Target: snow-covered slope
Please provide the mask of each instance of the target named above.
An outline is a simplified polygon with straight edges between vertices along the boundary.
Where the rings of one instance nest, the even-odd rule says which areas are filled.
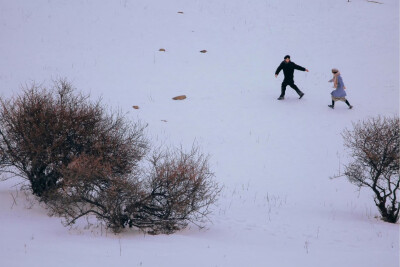
[[[206,231],[193,227],[172,235],[150,236],[131,231],[115,236],[100,228],[86,229],[84,220],[74,229],[63,228],[58,218],[48,218],[44,209],[37,205],[31,206],[23,194],[12,187],[19,179],[0,183],[0,266],[175,266],[332,266],[399,267],[399,226],[379,221],[370,191],[359,191],[344,178],[330,179],[348,161],[340,133],[353,122],[375,115],[393,115],[399,113],[399,0],[381,0],[377,3],[363,0],[307,0],[242,0],[96,1],[92,0],[70,1],[12,1],[0,0],[0,95],[6,97],[19,92],[21,85],[33,82],[50,84],[51,79],[66,77],[80,90],[91,93],[94,98],[102,96],[106,104],[126,111],[133,120],[141,120],[149,123],[148,132],[155,142],[190,148],[195,141],[210,156],[217,180],[225,187]],[[302,100],[288,87],[285,101],[278,101],[282,76],[274,78],[274,71],[287,53],[295,63],[308,68],[310,72],[295,72],[295,82],[306,94]],[[348,98],[354,109],[350,110],[340,101],[334,110],[329,109],[331,85],[327,81],[331,78],[330,69],[339,68],[347,88]],[[185,93],[188,99],[176,102],[170,98]],[[132,105],[140,105],[140,110],[132,110]]]

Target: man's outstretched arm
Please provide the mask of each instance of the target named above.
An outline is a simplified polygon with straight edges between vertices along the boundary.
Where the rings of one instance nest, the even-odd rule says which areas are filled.
[[[301,71],[305,71],[308,72],[309,70],[303,67],[296,64],[294,64],[294,68]]]

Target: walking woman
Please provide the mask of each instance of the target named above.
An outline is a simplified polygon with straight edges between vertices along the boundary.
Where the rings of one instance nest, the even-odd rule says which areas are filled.
[[[346,88],[344,85],[342,78],[338,69],[334,68],[333,70],[332,68],[333,78],[328,82],[332,82],[334,83],[333,87],[336,89],[331,92],[332,100],[332,104],[327,106],[333,109],[336,101],[342,101],[346,103],[351,110],[353,107],[348,101],[346,98],[346,94],[345,90]]]

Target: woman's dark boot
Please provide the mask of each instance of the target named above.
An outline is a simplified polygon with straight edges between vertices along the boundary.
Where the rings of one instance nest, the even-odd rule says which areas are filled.
[[[351,109],[354,107],[348,102],[348,100],[345,101],[345,102],[348,106],[350,110]]]

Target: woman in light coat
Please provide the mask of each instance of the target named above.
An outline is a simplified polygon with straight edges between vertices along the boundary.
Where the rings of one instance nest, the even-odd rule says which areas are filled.
[[[335,90],[334,89],[331,93],[332,99],[332,104],[327,106],[333,109],[336,101],[342,101],[346,103],[351,110],[353,107],[348,101],[346,98],[346,94],[345,90],[346,88],[344,85],[342,78],[338,69],[334,68],[333,70],[332,68],[333,78],[328,82],[333,82]]]

